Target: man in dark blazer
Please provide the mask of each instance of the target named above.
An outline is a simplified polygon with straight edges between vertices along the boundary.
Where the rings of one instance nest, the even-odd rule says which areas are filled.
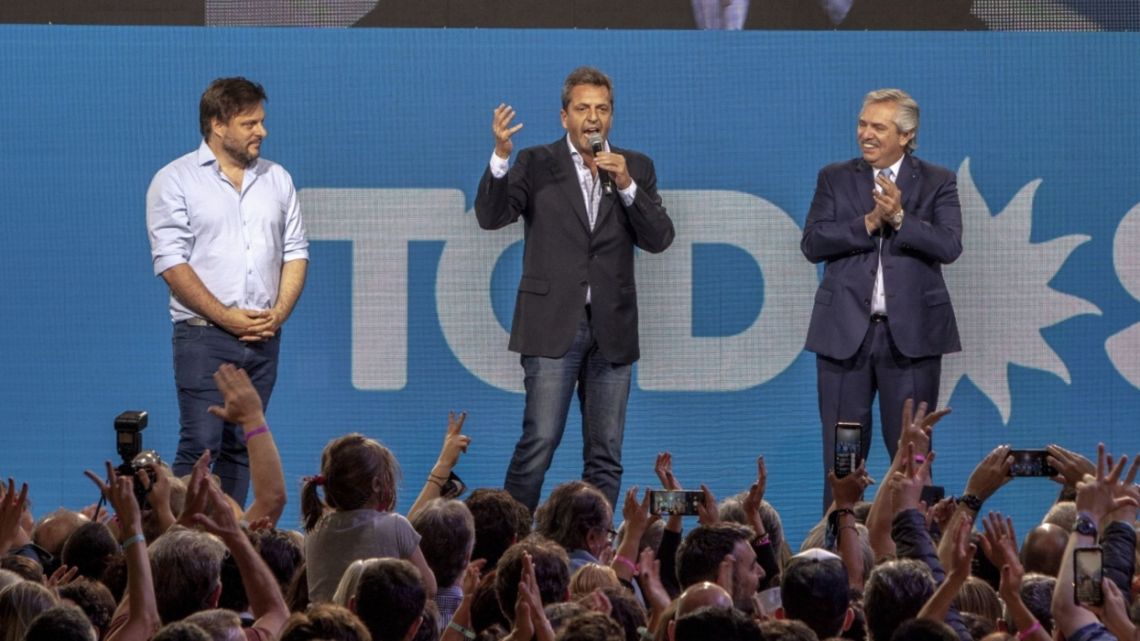
[[[570,73],[563,86],[561,120],[568,135],[548,145],[522,149],[508,172],[513,136],[523,125],[513,123],[514,109],[504,104],[494,110],[495,151],[479,185],[475,203],[476,218],[483,229],[498,229],[523,218],[525,239],[522,276],[518,288],[509,348],[521,354],[526,394],[522,434],[507,471],[504,489],[533,511],[539,500],[545,473],[563,434],[571,397],[577,385],[582,417],[584,449],[583,480],[596,485],[614,506],[620,489],[622,439],[632,363],[639,358],[637,303],[633,258],[635,246],[653,253],[664,251],[674,239],[674,228],[657,192],[653,161],[637,152],[609,147],[607,140],[613,113],[612,82],[602,71],[584,66]],[[595,153],[593,138],[604,148]]]
[[[823,431],[824,471],[834,467],[834,429],[837,422],[857,422],[862,426],[861,453],[866,459],[871,443],[871,404],[878,392],[883,438],[892,459],[900,436],[902,405],[907,398],[936,407],[942,355],[961,350],[955,318],[941,269],[961,255],[962,222],[954,172],[913,157],[919,125],[919,106],[908,94],[894,88],[867,93],[856,130],[862,157],[830,165],[821,170],[801,242],[802,253],[813,263],[826,262],[824,276],[816,295],[805,348],[817,354],[818,394]],[[825,507],[830,501],[829,484],[824,483]]]

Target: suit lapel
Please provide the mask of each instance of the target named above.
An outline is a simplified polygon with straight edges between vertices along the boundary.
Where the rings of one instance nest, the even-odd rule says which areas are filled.
[[[874,200],[872,195],[874,190],[874,170],[868,163],[861,159],[854,160],[854,175],[853,180],[856,197],[855,201],[861,205],[862,209],[856,213],[864,215],[874,209],[875,205]]]
[[[567,200],[571,205],[575,214],[586,231],[590,232],[590,226],[583,195],[576,168],[570,154],[567,141],[565,137],[552,144],[552,151],[550,169],[554,180],[565,193]]]
[[[922,189],[918,160],[907,154],[900,168],[900,174],[896,180],[896,184],[901,192],[902,196],[902,207],[905,212],[915,211],[915,207]]]
[[[614,194],[608,196],[603,192],[600,199],[599,205],[599,209],[595,223],[594,232],[601,228],[604,220],[609,214],[620,197],[616,184],[614,184]],[[613,153],[621,154],[621,151],[611,145],[609,150]]]

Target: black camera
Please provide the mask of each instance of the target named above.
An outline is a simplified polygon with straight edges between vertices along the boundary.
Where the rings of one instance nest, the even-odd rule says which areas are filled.
[[[149,507],[147,500],[149,488],[145,488],[138,481],[136,474],[139,469],[147,469],[151,484],[155,483],[156,477],[148,468],[151,463],[161,465],[162,461],[155,450],[142,450],[142,430],[148,425],[148,413],[144,411],[124,411],[116,417],[115,424],[117,450],[122,460],[116,471],[119,475],[132,477],[135,496],[141,510]]]

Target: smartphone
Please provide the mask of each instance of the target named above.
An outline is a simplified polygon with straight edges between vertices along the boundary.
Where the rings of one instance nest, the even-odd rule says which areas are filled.
[[[699,505],[703,499],[703,491],[685,491],[651,490],[651,502],[650,509],[652,514],[659,515],[697,515]]]
[[[1104,599],[1102,587],[1103,574],[1102,569],[1102,551],[1100,547],[1075,548],[1073,557],[1074,569],[1074,596],[1077,605],[1103,605]]]
[[[440,489],[440,494],[441,498],[450,499],[455,499],[462,495],[466,488],[465,483],[452,471],[449,476]]]
[[[1046,458],[1048,453],[1045,449],[1027,450],[1011,450],[1010,454],[1014,459],[1010,471],[1010,476],[1019,477],[1052,477],[1057,475],[1057,470],[1048,464]]]
[[[861,442],[862,428],[861,423],[840,421],[835,425],[834,462],[833,469],[837,478],[842,478],[852,473],[857,467],[862,458],[861,449]]]
[[[943,486],[930,485],[922,487],[920,498],[921,501],[925,502],[928,508],[933,506],[944,498],[945,498],[945,490]]]

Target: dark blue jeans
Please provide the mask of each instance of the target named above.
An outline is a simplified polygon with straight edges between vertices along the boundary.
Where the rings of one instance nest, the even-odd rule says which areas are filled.
[[[193,326],[181,321],[173,326],[173,362],[180,414],[180,437],[173,467],[174,473],[181,476],[190,473],[194,463],[204,450],[210,449],[213,463],[213,472],[221,479],[221,488],[243,506],[247,496],[250,476],[248,454],[242,438],[242,428],[211,415],[206,409],[212,405],[224,406],[223,398],[213,379],[213,375],[222,363],[230,363],[247,371],[266,409],[276,379],[280,334],[264,342],[245,343],[216,326]]]
[[[630,388],[631,366],[609,363],[599,352],[587,318],[583,318],[574,340],[567,353],[560,358],[521,356],[526,394],[522,435],[517,444],[506,475],[504,488],[533,512],[539,501],[545,475],[563,435],[571,398],[576,385],[582,418],[583,442],[583,479],[597,487],[616,506],[622,471],[621,454],[626,408]]]

